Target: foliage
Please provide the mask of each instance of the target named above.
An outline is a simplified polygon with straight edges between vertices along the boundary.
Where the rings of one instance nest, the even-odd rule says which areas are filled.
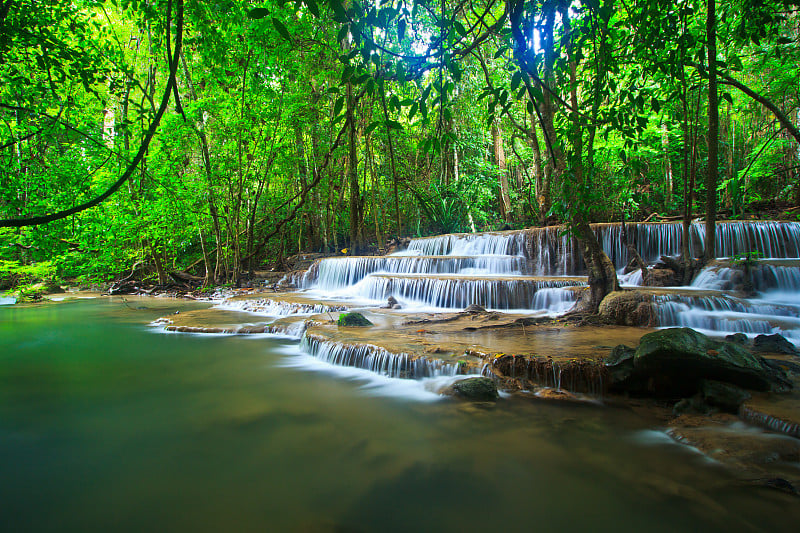
[[[795,201],[800,198],[797,145],[764,106],[729,83],[724,76],[742,82],[796,121],[800,104],[797,2],[739,0],[718,6],[721,138],[718,191],[705,190],[707,109],[706,3],[693,0],[640,2],[539,0],[470,1],[392,0],[367,3],[317,0],[205,3],[80,0],[43,2],[13,1],[0,26],[0,220],[34,216],[71,208],[95,197],[120,177],[145,137],[168,78],[168,52],[175,49],[177,6],[184,6],[183,53],[177,66],[178,87],[142,162],[122,188],[96,208],[41,226],[0,232],[0,258],[21,267],[49,262],[57,276],[104,281],[132,270],[161,281],[169,270],[190,268],[211,283],[236,282],[251,270],[281,265],[285,257],[302,250],[355,252],[371,241],[379,245],[391,235],[493,229],[501,226],[618,220],[625,208],[629,217],[642,219],[655,213],[675,216],[714,193],[721,208],[736,216],[761,199]]]

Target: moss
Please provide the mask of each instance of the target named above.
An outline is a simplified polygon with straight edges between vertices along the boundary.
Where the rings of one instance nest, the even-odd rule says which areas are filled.
[[[344,313],[340,314],[337,322],[338,326],[353,327],[366,327],[374,325],[360,313],[353,312],[351,313]]]

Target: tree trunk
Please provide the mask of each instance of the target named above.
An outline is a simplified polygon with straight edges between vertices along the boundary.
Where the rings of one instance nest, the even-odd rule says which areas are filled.
[[[357,125],[355,121],[355,112],[354,108],[355,104],[352,84],[348,82],[347,87],[347,119],[349,123],[348,156],[348,161],[347,165],[348,169],[349,187],[350,228],[349,255],[358,255],[361,250],[360,228],[361,224],[360,213],[360,189],[358,181],[357,170],[358,157],[357,154]]]
[[[502,131],[495,122],[492,127],[493,151],[496,165],[498,166],[500,190],[501,210],[502,217],[505,223],[511,222],[512,209],[510,197],[506,158],[503,146]]]
[[[716,29],[715,0],[708,0],[707,19],[706,23],[709,73],[708,92],[708,163],[706,179],[706,191],[705,252],[704,257],[707,262],[716,257],[716,191],[718,179],[718,155],[719,121],[716,64]]]

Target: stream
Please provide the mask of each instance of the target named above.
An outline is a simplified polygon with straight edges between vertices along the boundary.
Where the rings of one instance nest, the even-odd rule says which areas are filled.
[[[491,405],[458,402],[426,391],[424,381],[382,378],[357,369],[336,368],[299,353],[296,340],[264,335],[240,336],[167,333],[145,325],[158,317],[210,305],[158,298],[106,298],[0,308],[0,529],[7,531],[418,531],[450,530],[777,531],[793,530],[800,519],[798,499],[778,491],[750,486],[704,456],[667,438],[648,411],[593,403],[551,403],[522,395],[508,396]]]

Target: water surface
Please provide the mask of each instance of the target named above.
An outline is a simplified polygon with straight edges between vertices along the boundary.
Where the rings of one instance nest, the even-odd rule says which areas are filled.
[[[719,466],[665,438],[650,421],[625,409],[588,405],[561,405],[510,397],[491,407],[439,399],[412,383],[370,379],[357,372],[336,372],[321,365],[311,368],[289,339],[159,333],[145,324],[162,315],[200,306],[163,299],[127,297],[0,308],[0,531],[533,531],[575,530],[652,531],[702,530],[773,531],[794,529],[800,516],[797,500],[778,492],[747,487]]]

